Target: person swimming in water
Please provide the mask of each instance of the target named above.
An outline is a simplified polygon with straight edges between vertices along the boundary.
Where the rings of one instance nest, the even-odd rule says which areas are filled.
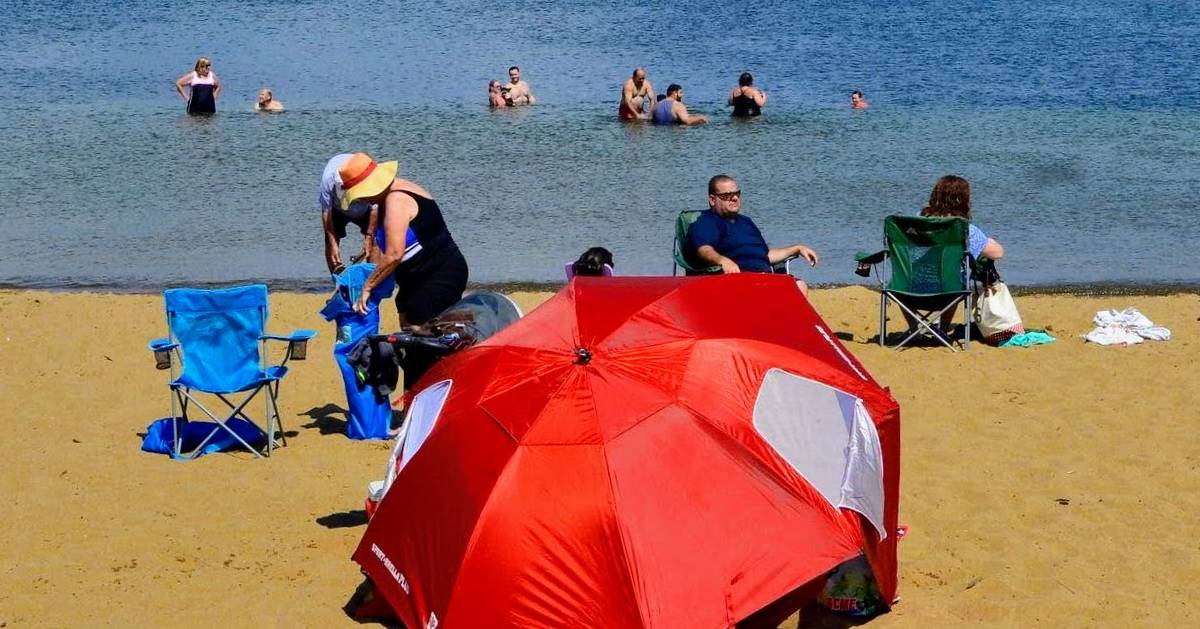
[[[280,112],[284,111],[284,107],[282,103],[274,98],[271,90],[264,87],[259,93],[257,102],[254,106],[254,111],[263,112]]]
[[[647,79],[646,69],[639,67],[634,70],[631,77],[624,82],[621,99],[618,111],[619,120],[627,120],[648,119],[655,105],[655,93],[652,85]]]
[[[187,104],[187,114],[208,114],[215,113],[215,104],[222,88],[220,81],[212,70],[210,58],[204,57],[199,57],[194,66],[194,70],[185,74],[178,79],[175,84],[178,93]]]
[[[753,75],[748,72],[743,72],[738,79],[738,86],[731,91],[727,104],[733,107],[732,116],[742,118],[755,117],[761,115],[761,109],[766,103],[766,94],[753,86]]]
[[[869,104],[861,91],[855,90],[851,95],[851,105],[852,109],[865,109],[869,107]]]

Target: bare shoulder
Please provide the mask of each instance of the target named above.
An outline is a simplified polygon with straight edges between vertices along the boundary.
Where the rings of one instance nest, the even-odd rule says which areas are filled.
[[[428,199],[433,199],[433,195],[420,185],[410,180],[397,177],[393,185],[393,189],[403,190],[409,192],[411,192]]]

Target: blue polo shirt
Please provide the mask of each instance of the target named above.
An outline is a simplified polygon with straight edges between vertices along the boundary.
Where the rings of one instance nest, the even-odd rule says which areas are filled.
[[[692,252],[704,245],[712,246],[718,253],[733,260],[743,272],[772,272],[768,257],[769,248],[759,229],[752,220],[740,214],[735,215],[730,219],[723,219],[710,209],[702,213],[690,227],[688,233],[688,241]]]

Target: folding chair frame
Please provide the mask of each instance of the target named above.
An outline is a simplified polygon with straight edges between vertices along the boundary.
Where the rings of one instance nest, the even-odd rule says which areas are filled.
[[[942,296],[949,298],[949,302],[940,308],[923,308],[906,305],[897,295],[907,294],[887,289],[885,280],[878,267],[886,261],[890,264],[890,254],[888,249],[873,254],[859,254],[856,259],[861,269],[869,265],[870,271],[859,275],[868,276],[873,273],[880,289],[879,338],[879,345],[886,348],[887,324],[887,309],[889,301],[895,303],[904,312],[917,322],[917,328],[893,347],[898,351],[904,347],[915,337],[922,334],[930,335],[953,352],[959,351],[954,346],[957,340],[948,338],[941,330],[932,326],[932,322],[940,320],[941,315],[956,307],[960,302],[964,304],[964,337],[962,343],[962,351],[968,351],[970,346],[971,317],[975,284],[975,273],[968,273],[965,290],[958,292],[950,292],[931,295],[913,295],[913,297],[926,299]],[[969,253],[964,252],[963,263],[965,269],[972,270],[973,266]]]
[[[177,384],[176,362],[183,364],[179,344],[172,332],[168,314],[168,337],[152,341],[150,347],[155,352],[158,368],[169,368],[172,393],[171,398],[171,416],[174,441],[172,451],[174,459],[194,459],[202,453],[204,447],[222,430],[227,432],[257,458],[268,458],[275,447],[287,445],[278,405],[278,398],[281,378],[268,377],[256,386],[239,393],[246,393],[245,398],[236,403],[230,399],[234,393],[203,392],[217,397],[231,412],[223,418],[217,416],[192,394],[190,387]],[[188,412],[191,403],[218,425],[186,456],[181,450],[182,440],[178,420],[189,421]],[[307,341],[315,334],[308,331],[298,331],[289,336],[264,334],[259,340],[259,355],[260,369],[267,370],[267,342],[273,340],[289,342],[286,353],[277,368],[284,367],[290,359],[305,360],[307,352]],[[265,453],[251,446],[226,423],[235,418],[240,418],[255,426],[266,438]],[[267,392],[264,401],[267,426],[265,430],[244,412],[245,407],[265,388]]]
[[[968,290],[951,298],[948,304],[939,309],[926,309],[915,307],[911,308],[898,298],[896,292],[881,288],[880,299],[880,324],[879,345],[886,348],[887,322],[887,307],[890,300],[917,322],[917,328],[893,347],[898,351],[918,335],[926,332],[952,351],[958,351],[954,346],[954,340],[946,338],[941,330],[930,325],[933,321],[939,321],[944,313],[956,307],[960,302],[964,304],[964,318],[967,319],[964,328],[963,352],[969,350],[971,323],[968,318],[972,310],[972,292]]]

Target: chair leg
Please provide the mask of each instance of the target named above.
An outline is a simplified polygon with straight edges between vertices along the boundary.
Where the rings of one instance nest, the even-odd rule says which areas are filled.
[[[241,414],[242,408],[252,400],[254,394],[252,394],[244,400],[243,400],[225,420],[220,419],[211,412],[202,404],[193,398],[188,397],[202,411],[219,426],[213,429],[197,447],[190,458],[194,458],[219,430],[223,429],[230,434],[244,447],[258,458],[264,458],[263,454],[251,446],[226,424],[227,420],[232,418]],[[230,404],[228,400],[222,396],[218,394],[218,397],[227,404]]]
[[[895,346],[899,350],[924,330],[928,332],[941,343],[952,351],[957,351],[951,342],[946,339],[944,335],[932,327],[931,323],[935,318],[939,318],[949,307],[956,306],[959,300],[957,299],[951,304],[934,313],[930,311],[923,311],[919,309],[911,309],[898,299],[892,298],[893,301],[917,323],[917,328]]]
[[[969,294],[955,298],[951,303],[935,312],[931,311],[927,319],[931,321],[936,320],[940,321],[945,313],[950,309],[957,308],[958,304],[969,297]],[[933,330],[934,336],[944,345],[953,351],[959,351],[954,348],[955,339],[948,337],[941,331],[939,326],[938,330]],[[969,328],[966,333],[969,334]],[[969,311],[969,305],[967,307]]]
[[[972,293],[968,293],[965,298],[964,313],[964,341],[963,350],[968,351],[970,347],[970,331],[972,326],[973,314],[973,304]]]
[[[887,327],[886,323],[887,321],[887,295],[881,291],[880,296],[879,330],[879,345],[882,347],[886,347],[886,340],[885,342]]]
[[[274,387],[268,386],[268,393],[271,409],[271,416],[275,424],[275,428],[279,433],[280,438],[282,442],[282,446],[287,446],[286,436],[278,406],[278,396],[280,383],[276,382]],[[273,442],[273,434],[271,440]]]
[[[173,433],[173,454],[178,457],[181,453],[180,451],[182,440],[179,431],[178,420],[179,416],[177,412],[177,402],[178,392],[173,388],[170,392],[171,404],[171,413]]]
[[[233,431],[226,426],[224,422],[236,417],[240,418],[253,425],[267,438],[267,445],[270,446],[271,435],[262,428],[251,418],[245,414],[244,410],[258,393],[265,387],[269,389],[268,385],[264,384],[254,390],[236,406],[231,402],[222,394],[215,394],[231,411],[228,416],[224,421],[217,418],[206,410],[205,412],[213,419],[228,431],[244,446],[256,454],[260,458],[264,457],[260,451],[252,448]]]
[[[264,407],[268,424],[267,429],[268,430],[266,450],[267,450],[267,457],[270,457],[273,447],[275,436],[275,418],[272,414],[271,393],[271,386],[269,381],[266,385],[267,390],[267,394],[264,398]]]

